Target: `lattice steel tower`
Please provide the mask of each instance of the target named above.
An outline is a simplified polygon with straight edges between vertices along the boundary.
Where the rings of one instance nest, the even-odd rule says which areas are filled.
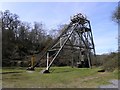
[[[47,66],[45,70],[42,72],[45,73],[49,72],[49,70],[52,64],[57,57],[62,51],[68,49],[66,50],[70,49],[68,50],[73,50],[73,52],[71,53],[75,54],[75,52],[79,53],[79,61],[77,62],[78,68],[80,64],[84,65],[86,67],[90,67],[91,69],[91,54],[94,55],[95,55],[95,49],[94,45],[92,32],[91,28],[90,21],[80,13],[76,15],[74,15],[71,19],[71,21],[69,25],[63,30],[61,34],[54,43],[52,47],[47,51]],[[51,56],[52,58],[52,60],[48,60],[50,59]]]
[[[30,67],[26,70],[34,70],[34,69],[40,62],[45,55],[47,56],[46,65],[47,65],[46,69],[41,72],[44,73],[48,73],[51,66],[58,56],[60,56],[63,51],[68,50],[72,51],[72,56],[76,54],[78,54],[78,59],[76,63],[77,63],[78,67],[81,67],[81,65],[85,67],[87,67],[91,68],[92,64],[91,63],[91,55],[95,55],[95,47],[94,45],[92,32],[90,22],[87,18],[80,13],[76,15],[75,15],[72,17],[70,22],[64,29],[58,38],[48,47],[47,48],[44,52],[44,54],[41,54],[40,60],[38,60],[38,62],[32,67]],[[72,59],[72,65],[74,62],[73,57]]]

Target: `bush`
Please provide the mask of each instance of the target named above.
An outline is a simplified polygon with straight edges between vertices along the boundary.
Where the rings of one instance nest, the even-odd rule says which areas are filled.
[[[114,71],[117,67],[118,69],[118,53],[110,53],[105,59],[103,62],[103,68],[108,71]]]

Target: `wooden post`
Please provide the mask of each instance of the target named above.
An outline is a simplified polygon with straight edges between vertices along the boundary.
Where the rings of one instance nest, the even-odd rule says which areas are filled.
[[[72,69],[73,67],[73,60],[74,62],[73,53],[75,52],[72,52]]]
[[[35,56],[33,55],[31,59],[31,65],[33,68],[35,60]]]

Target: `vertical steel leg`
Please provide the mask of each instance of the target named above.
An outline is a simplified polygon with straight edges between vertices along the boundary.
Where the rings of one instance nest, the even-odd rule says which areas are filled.
[[[60,38],[60,48],[62,45],[62,38]]]
[[[48,70],[49,62],[49,52],[47,52],[47,66],[46,70]]]
[[[92,68],[90,60],[90,57],[88,53],[87,55],[88,59],[89,67]]]

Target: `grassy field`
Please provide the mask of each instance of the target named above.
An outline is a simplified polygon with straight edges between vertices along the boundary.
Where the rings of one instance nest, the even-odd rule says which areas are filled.
[[[118,74],[117,70],[113,72],[96,72],[100,69],[99,68],[95,68],[91,69],[87,68],[80,68],[62,67],[52,67],[50,70],[51,73],[49,74],[41,74],[40,71],[44,68],[35,68],[37,69],[33,72],[30,72],[26,71],[26,68],[17,67],[13,67],[9,68],[8,67],[4,67],[2,70],[2,87],[5,88],[94,88],[99,86],[100,85],[110,84],[109,83],[108,81],[111,79],[116,79],[118,78]]]
[[[2,87],[2,74],[0,74],[0,90]],[[2,73],[2,69],[0,67],[0,73]]]

